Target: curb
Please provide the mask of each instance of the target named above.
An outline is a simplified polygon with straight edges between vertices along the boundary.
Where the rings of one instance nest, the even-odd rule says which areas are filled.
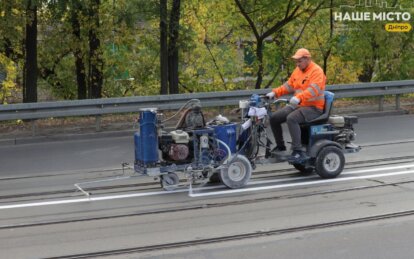
[[[125,137],[129,136],[133,137],[135,130],[123,130],[121,131],[99,132],[92,133],[78,134],[63,134],[44,136],[20,137],[13,138],[9,139],[0,139],[0,146],[20,145],[25,144],[33,144],[47,142],[71,141],[76,140],[96,139],[112,137]]]
[[[379,111],[372,112],[368,112],[352,113],[350,115],[358,116],[359,118],[363,118],[378,117],[389,116],[404,115],[409,114],[409,111],[400,109],[402,110]]]

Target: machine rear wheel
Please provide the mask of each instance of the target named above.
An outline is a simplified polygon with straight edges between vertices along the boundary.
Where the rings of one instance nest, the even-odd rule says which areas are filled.
[[[303,164],[293,164],[293,166],[303,174],[307,175],[313,173],[314,169],[314,167],[302,165]]]
[[[318,175],[323,178],[334,178],[338,176],[342,171],[344,167],[345,162],[345,158],[342,150],[337,147],[333,146],[327,146],[322,149],[316,157],[315,168]]]
[[[240,188],[246,185],[250,179],[252,171],[252,168],[250,162],[246,157],[238,154],[235,158],[233,155],[230,159],[230,164],[226,167],[221,169],[219,176],[222,183],[228,187],[234,189]]]
[[[179,178],[177,174],[172,172],[169,173],[161,176],[161,185],[164,190],[169,191],[175,190],[178,186],[179,182]]]

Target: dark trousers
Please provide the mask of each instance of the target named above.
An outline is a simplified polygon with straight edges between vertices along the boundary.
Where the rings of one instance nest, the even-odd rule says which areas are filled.
[[[296,109],[289,105],[275,111],[270,118],[270,123],[272,130],[277,146],[285,146],[282,128],[281,124],[287,121],[287,123],[292,140],[292,150],[301,150],[302,146],[301,141],[301,131],[300,124],[314,119],[318,117],[322,114],[322,111],[314,107],[300,107],[296,108]]]

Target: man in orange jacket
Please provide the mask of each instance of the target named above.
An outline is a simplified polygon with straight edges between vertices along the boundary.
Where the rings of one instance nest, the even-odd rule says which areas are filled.
[[[285,151],[286,147],[284,141],[281,123],[287,122],[292,141],[292,153],[291,160],[298,161],[306,157],[301,144],[301,131],[300,124],[319,117],[323,112],[325,102],[324,95],[326,77],[321,67],[312,61],[310,52],[307,49],[301,48],[292,57],[296,63],[296,67],[288,81],[278,88],[274,88],[271,92],[267,94],[267,98],[278,98],[287,94],[294,94],[288,105],[272,114],[270,119],[270,123],[276,142],[276,147],[271,151],[274,153]]]

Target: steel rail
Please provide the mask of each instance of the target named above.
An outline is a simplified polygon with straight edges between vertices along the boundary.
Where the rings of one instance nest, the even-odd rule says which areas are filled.
[[[54,196],[49,199],[64,198],[72,198],[76,190],[72,189],[63,189],[65,190],[54,191],[25,193],[4,195],[0,195],[0,204],[6,204],[10,202],[4,200],[16,199],[29,197],[33,199],[22,199],[18,202],[38,201],[32,197],[44,197],[42,200],[48,199],[43,196],[59,195],[63,196]],[[100,195],[117,193],[130,192],[132,188],[140,188],[139,191],[145,191],[160,190],[159,183],[157,182],[148,182],[144,183],[140,183],[106,186],[85,188],[88,192],[107,191],[109,192],[99,193]],[[379,164],[383,166],[396,164],[400,164],[402,159],[405,163],[410,162],[414,162],[414,156],[405,156],[403,157],[395,157],[391,158],[367,160],[363,161],[348,162],[346,169],[356,169],[373,167],[373,165],[365,165],[371,163],[375,163],[375,166],[380,165],[377,163],[390,161],[391,162]],[[252,179],[259,180],[270,179],[268,178],[277,179],[282,177],[295,177],[293,176],[304,175],[293,168],[289,168],[287,169],[271,170],[255,172]],[[286,182],[291,179],[286,178]],[[64,194],[73,194],[71,195],[66,195]]]
[[[376,185],[366,185],[351,187],[318,191],[313,191],[302,193],[282,195],[274,195],[266,197],[231,201],[214,203],[206,203],[187,206],[180,206],[172,208],[164,208],[153,210],[119,214],[102,216],[76,218],[56,220],[52,220],[37,222],[29,222],[16,224],[0,225],[0,229],[7,229],[31,227],[50,225],[64,224],[82,222],[104,220],[120,218],[137,217],[147,215],[170,213],[184,211],[231,206],[277,200],[281,200],[299,198],[312,196],[346,192],[380,188],[391,186],[400,186],[406,184],[410,184],[414,183],[414,180],[400,180],[402,181],[397,181],[386,183],[379,181],[374,181]],[[373,165],[369,166],[354,167],[357,168],[377,167]],[[281,180],[289,181],[289,177]],[[395,164],[393,163],[388,163],[381,165]],[[362,161],[362,164],[366,163],[368,161]]]
[[[111,215],[104,216],[88,217],[75,218],[59,220],[52,220],[37,222],[31,222],[15,224],[0,225],[0,230],[9,229],[54,225],[67,224],[73,223],[95,221],[121,218],[138,217],[143,216],[179,212],[213,208],[225,207],[263,202],[275,200],[284,200],[300,198],[321,195],[341,193],[346,192],[367,190],[399,185],[410,184],[414,183],[414,180],[406,180],[404,181],[400,181],[389,183],[383,183],[381,182],[375,185],[350,187],[346,188],[302,193],[289,195],[281,195],[267,197],[232,201],[216,203],[199,204],[195,205],[177,207],[171,208],[146,211]]]
[[[408,211],[403,211],[385,214],[381,214],[367,217],[362,217],[345,220],[328,222],[316,224],[306,225],[295,227],[271,230],[267,231],[258,231],[233,235],[224,236],[177,242],[129,248],[103,251],[80,254],[66,255],[53,257],[49,257],[46,259],[62,259],[89,258],[128,254],[139,253],[169,249],[188,247],[196,245],[204,245],[232,241],[256,238],[280,235],[292,233],[298,233],[306,231],[320,230],[325,229],[371,222],[376,221],[398,218],[412,216],[414,215],[414,210],[406,210]]]

